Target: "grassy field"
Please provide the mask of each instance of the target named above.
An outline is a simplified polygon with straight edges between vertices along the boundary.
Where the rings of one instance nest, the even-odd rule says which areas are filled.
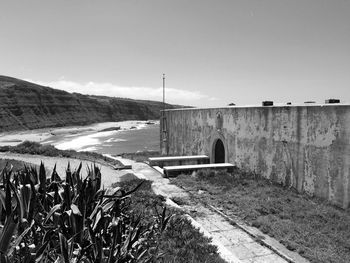
[[[237,216],[284,244],[290,250],[295,251],[312,262],[323,262],[346,263],[350,262],[350,211],[344,211],[318,199],[299,194],[295,190],[283,188],[279,185],[272,184],[263,178],[237,171],[232,175],[224,173],[204,171],[193,175],[182,175],[170,180],[175,184],[191,192],[195,201],[208,203],[218,208],[229,216]]]
[[[1,172],[3,179],[0,183],[0,193],[2,197],[0,204],[0,223],[4,226],[0,234],[1,262],[84,262],[88,263],[99,262],[195,262],[225,263],[217,253],[217,248],[210,244],[210,239],[205,237],[191,225],[190,221],[183,216],[181,211],[165,207],[164,198],[153,193],[151,186],[152,182],[137,179],[117,184],[113,188],[101,189],[101,180],[102,174],[97,166],[90,168],[87,178],[81,178],[79,171],[81,167],[73,173],[67,170],[64,180],[55,172],[47,179],[47,172],[43,163],[38,170],[26,169],[14,174],[7,169]],[[21,164],[17,163],[17,168],[21,171]]]

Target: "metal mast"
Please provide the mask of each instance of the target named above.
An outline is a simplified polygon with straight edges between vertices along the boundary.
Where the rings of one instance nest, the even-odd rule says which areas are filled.
[[[165,105],[165,74],[163,74],[163,113],[164,115]]]
[[[162,133],[162,141],[163,149],[165,149],[165,154],[168,155],[167,135],[167,129],[165,113],[165,74],[163,74],[163,107],[161,123],[162,123],[161,127]]]

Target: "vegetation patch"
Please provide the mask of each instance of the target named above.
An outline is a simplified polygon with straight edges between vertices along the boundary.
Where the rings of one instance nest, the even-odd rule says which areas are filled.
[[[163,255],[161,261],[156,262],[207,262],[224,263],[225,261],[218,256],[216,247],[210,244],[210,240],[202,235],[198,230],[193,227],[188,219],[182,216],[183,212],[169,207],[169,212],[172,216],[166,229],[160,238],[159,243],[158,250],[161,255]],[[152,182],[138,179],[135,180],[127,181],[114,184],[114,187],[118,186],[128,191],[136,186],[141,182],[143,182],[141,186],[130,198],[130,206],[132,209],[133,213],[142,214],[142,218],[141,222],[148,224],[154,221],[163,212],[158,208],[164,205],[165,200],[163,196],[157,195],[152,191],[151,186]]]
[[[101,189],[101,173],[97,166],[90,167],[86,179],[80,176],[81,164],[74,172],[67,166],[66,177],[63,181],[54,168],[49,179],[43,164],[38,168],[28,167],[16,172],[6,167],[1,173],[2,181],[0,185],[0,223],[2,227],[0,234],[0,262],[52,262],[63,263],[74,262],[78,263],[109,262],[224,262],[218,255],[215,247],[209,244],[210,240],[204,237],[178,212],[174,210],[168,211],[164,204],[163,198],[154,194],[151,189],[151,182],[139,180],[124,182],[107,189]]]
[[[211,171],[200,171],[193,175],[181,175],[170,180],[175,184],[192,193],[193,199],[197,202],[204,202],[218,208],[229,216],[237,216],[252,225],[258,228],[263,232],[276,239],[286,246],[290,250],[295,251],[312,262],[332,262],[343,263],[350,262],[350,212],[333,206],[319,199],[300,194],[295,191],[273,183],[259,176],[237,170],[233,174]]]

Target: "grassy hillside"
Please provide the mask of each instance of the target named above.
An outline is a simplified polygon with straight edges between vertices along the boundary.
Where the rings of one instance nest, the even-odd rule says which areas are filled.
[[[72,94],[64,91],[46,87],[18,79],[5,76],[0,76],[0,132],[4,131],[30,129],[71,125],[83,125],[97,122],[131,120],[137,120],[158,119],[163,106],[161,102],[151,101],[137,100],[99,96],[84,95],[75,93]],[[179,106],[166,104],[166,108],[174,108]]]

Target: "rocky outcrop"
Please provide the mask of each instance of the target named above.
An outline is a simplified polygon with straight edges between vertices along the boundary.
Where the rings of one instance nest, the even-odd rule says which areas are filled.
[[[4,76],[0,76],[0,131],[20,130],[73,125],[83,125],[97,122],[131,120],[139,120],[158,119],[163,106],[161,102],[137,100],[118,98],[85,95],[73,93],[73,94],[64,91],[42,86],[22,80]],[[166,104],[166,108],[175,108],[176,106]]]

